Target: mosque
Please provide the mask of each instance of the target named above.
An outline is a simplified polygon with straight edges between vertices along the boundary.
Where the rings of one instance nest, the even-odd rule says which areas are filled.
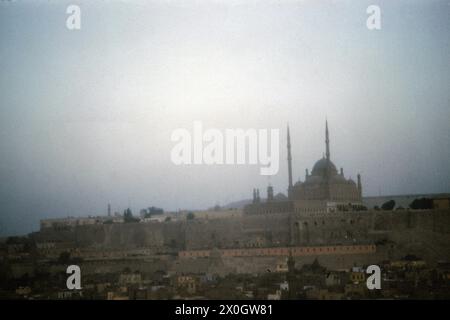
[[[245,207],[245,214],[262,214],[282,212],[290,212],[306,214],[330,213],[334,212],[345,211],[363,210],[362,199],[362,187],[360,174],[357,175],[357,183],[351,179],[347,179],[344,175],[342,167],[339,173],[330,156],[330,145],[328,125],[326,120],[325,129],[325,155],[315,163],[311,172],[306,169],[305,181],[297,181],[294,185],[292,177],[292,166],[291,145],[289,127],[287,128],[288,180],[288,198],[281,193],[274,196],[273,187],[269,185],[267,192],[267,200],[262,203],[258,189],[253,189],[253,203]]]

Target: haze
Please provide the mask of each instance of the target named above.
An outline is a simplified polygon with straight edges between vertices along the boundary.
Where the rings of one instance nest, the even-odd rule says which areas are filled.
[[[0,236],[22,234],[39,229],[39,219],[52,217],[104,215],[109,202],[113,211],[121,212],[129,206],[136,215],[142,207],[157,206],[168,210],[205,208],[251,197],[253,187],[260,187],[263,196],[269,181],[276,191],[286,193],[287,177],[285,128],[288,121],[291,129],[294,177],[303,179],[305,168],[310,168],[324,153],[324,127],[326,117],[330,125],[331,159],[349,176],[362,175],[364,195],[450,192],[450,129],[450,5],[448,1],[375,1],[381,8],[382,30],[371,31],[366,28],[366,9],[373,1],[77,1],[81,8],[81,30],[70,31],[66,27],[68,1],[0,1]],[[268,178],[260,175],[258,165],[222,166],[176,166],[170,160],[171,134],[177,127],[192,130],[194,120],[200,120],[206,128],[277,128],[281,130],[279,175]]]

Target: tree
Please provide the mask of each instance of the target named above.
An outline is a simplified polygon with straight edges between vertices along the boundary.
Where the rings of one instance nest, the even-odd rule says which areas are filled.
[[[134,217],[133,218],[132,212],[130,208],[129,208],[124,211],[124,222],[126,223],[137,222],[140,220],[138,219]]]
[[[420,198],[413,200],[409,206],[412,209],[432,209],[433,203],[432,199],[426,198]]]
[[[384,210],[393,210],[395,206],[396,202],[394,200],[390,200],[382,204],[381,209]]]
[[[164,210],[161,208],[155,207],[153,206],[146,209],[142,209],[141,212],[141,213],[145,218],[149,218],[154,215],[159,215],[164,213]]]
[[[155,207],[153,206],[148,208],[148,212],[153,215],[162,214],[164,213],[164,210],[161,208]]]
[[[186,217],[187,220],[192,220],[196,217],[195,216],[193,212],[189,212]]]

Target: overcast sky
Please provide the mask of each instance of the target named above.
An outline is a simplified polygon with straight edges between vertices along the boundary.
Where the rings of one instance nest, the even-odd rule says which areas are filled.
[[[263,197],[268,183],[272,183],[276,192],[286,192],[287,176],[285,127],[288,121],[291,128],[294,179],[304,179],[305,168],[311,168],[324,152],[324,122],[329,121],[332,161],[353,179],[361,172],[364,195],[450,192],[450,186],[450,6],[449,1],[115,1],[73,1],[81,6],[81,30],[71,31],[66,28],[66,1],[0,1],[0,236],[25,233],[37,229],[41,218],[105,214],[108,202],[120,213],[129,205],[136,214],[142,207],[157,206],[167,210],[203,208],[251,197],[253,187],[260,187]],[[170,160],[171,134],[177,127],[192,130],[194,120],[202,121],[205,128],[266,128],[281,129],[279,174],[268,178],[259,174],[259,166],[176,166]],[[366,28],[367,6],[375,3],[381,7],[381,30],[371,31]]]

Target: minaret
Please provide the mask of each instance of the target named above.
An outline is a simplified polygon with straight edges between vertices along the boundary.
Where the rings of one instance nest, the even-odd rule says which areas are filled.
[[[362,189],[361,176],[358,172],[357,177],[357,184],[360,200],[362,199]]]
[[[289,124],[287,127],[287,149],[288,157],[287,155],[288,165],[288,176],[289,180],[288,191],[288,198],[291,198],[292,194],[293,183],[292,180],[292,165],[291,146],[290,137]]]
[[[325,141],[326,145],[326,159],[327,163],[326,174],[326,185],[327,199],[330,199],[330,186],[329,182],[330,172],[329,173],[330,167],[330,156],[329,137],[328,124],[326,119],[326,128],[325,133],[326,137]]]
[[[325,139],[326,145],[326,158],[329,163],[330,160],[330,155],[329,138],[329,134],[327,120],[326,121],[326,141]]]
[[[267,189],[267,202],[272,202],[274,199],[273,188],[270,184]]]

